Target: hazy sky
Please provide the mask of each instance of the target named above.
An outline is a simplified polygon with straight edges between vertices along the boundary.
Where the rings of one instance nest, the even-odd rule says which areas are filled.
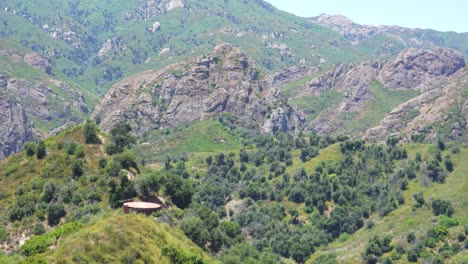
[[[280,9],[300,16],[307,17],[317,16],[322,13],[333,14],[341,14],[350,18],[359,24],[378,25],[399,25],[405,27],[429,28],[444,31],[468,32],[468,0],[395,0],[391,1],[373,0],[265,0]]]

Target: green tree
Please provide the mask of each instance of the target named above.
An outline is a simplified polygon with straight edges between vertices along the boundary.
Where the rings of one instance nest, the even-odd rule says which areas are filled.
[[[101,142],[100,138],[98,136],[97,131],[98,133],[98,128],[96,124],[93,123],[89,120],[87,120],[87,121],[83,128],[83,132],[85,139],[86,144],[100,144]]]
[[[37,159],[43,159],[46,155],[47,154],[46,151],[46,147],[44,142],[42,141],[38,143],[36,151],[36,155]]]
[[[130,134],[132,130],[131,126],[127,123],[123,122],[117,124],[114,128],[112,128],[110,132],[111,136],[111,145],[113,149],[114,153],[119,153],[123,152],[124,148],[128,147],[129,145],[135,143],[137,139]]]
[[[43,188],[41,195],[41,199],[45,202],[47,203],[51,202],[54,197],[56,190],[55,184],[53,182],[47,181],[49,182],[44,183]]]
[[[84,173],[84,163],[82,159],[77,159],[79,160],[75,160],[72,165],[72,173],[73,177],[79,177],[83,175]]]
[[[33,142],[26,142],[24,146],[25,151],[27,155],[27,156],[31,157],[35,155],[36,153],[37,144]]]
[[[53,226],[57,225],[60,221],[60,219],[66,215],[65,207],[64,207],[63,203],[52,203],[51,205],[50,203],[47,209],[47,218],[48,224],[49,226]]]
[[[205,225],[201,218],[197,216],[188,216],[183,219],[180,223],[180,227],[187,236],[188,237],[195,243],[199,246],[203,248],[208,241],[210,237],[209,231],[205,228]]]

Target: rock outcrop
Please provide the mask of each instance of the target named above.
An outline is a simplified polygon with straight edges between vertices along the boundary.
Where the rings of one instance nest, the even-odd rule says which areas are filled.
[[[46,58],[36,53],[29,53],[24,56],[24,62],[34,68],[35,68],[39,69],[45,73],[50,74],[52,73],[52,66],[49,60],[49,59]]]
[[[254,62],[238,49],[227,44],[223,44],[216,47],[212,53],[201,57],[172,65],[160,71],[147,71],[128,78],[113,86],[102,101],[96,108],[92,116],[102,116],[101,127],[107,131],[118,122],[125,121],[131,124],[136,134],[143,135],[151,130],[163,127],[174,127],[211,117],[223,113],[231,113],[247,123],[255,124],[266,132],[273,133],[277,131],[294,130],[300,126],[303,121],[287,103],[281,103],[279,91],[271,86],[262,86],[259,71]]]
[[[403,51],[393,60],[389,61],[382,70],[378,76],[378,80],[387,87],[393,89],[409,89],[425,91],[431,88],[441,80],[451,75],[465,67],[465,63],[463,55],[459,52],[452,49],[444,48],[440,48],[432,50],[420,50],[411,48]]]
[[[32,130],[28,122],[25,111],[22,105],[14,101],[4,94],[0,94],[0,160],[8,156],[21,150],[24,143],[33,139],[33,135]]]
[[[464,72],[460,72],[451,78],[447,84],[426,92],[417,97],[402,104],[393,110],[382,120],[378,126],[370,129],[366,132],[365,137],[367,140],[374,141],[382,140],[391,135],[401,137],[405,140],[410,140],[412,134],[424,134],[426,140],[434,141],[439,137],[447,138],[451,140],[468,140],[462,138],[468,134],[468,101],[465,94],[468,89],[468,74]]]
[[[139,7],[138,9],[131,12],[127,13],[126,17],[129,19],[138,21],[147,20],[162,13],[169,11],[176,8],[183,8],[185,5],[185,0],[148,0],[145,4]]]
[[[380,85],[389,90],[414,90],[423,94],[401,106],[404,110],[413,109],[416,105],[420,106],[438,98],[444,87],[452,87],[448,85],[458,78],[465,66],[463,55],[455,50],[445,48],[443,49],[427,50],[407,49],[403,51],[394,59],[386,61],[376,61],[359,64],[343,64],[334,69],[330,70],[311,80],[299,96],[320,96],[327,91],[332,91],[341,95],[341,99],[337,104],[333,105],[309,122],[308,128],[320,134],[333,133],[337,131],[346,132],[345,126],[349,126],[349,122],[354,122],[352,117],[358,117],[368,111],[369,104],[375,97],[371,85]],[[405,124],[408,120],[395,113],[402,113],[402,110],[395,109],[379,129],[368,131],[366,137],[375,140],[387,136],[386,128],[390,131],[397,131],[407,127],[413,127]],[[359,131],[364,132],[370,124],[361,124]],[[426,115],[423,119],[431,122],[430,115]],[[449,96],[443,96],[447,101],[451,101]],[[459,94],[456,98],[460,98]]]
[[[19,51],[11,49],[0,50],[3,60],[0,66],[0,92],[1,100],[0,115],[2,115],[0,122],[1,129],[0,134],[0,159],[17,152],[21,149],[24,142],[33,139],[37,139],[49,136],[54,129],[67,123],[76,123],[81,122],[88,111],[88,107],[83,93],[77,91],[76,87],[72,87],[50,75],[52,71],[52,65],[48,59],[33,52],[25,54]],[[33,78],[18,74],[17,67],[21,67],[21,71],[28,67],[30,72],[35,72]],[[31,68],[38,69],[45,73],[39,73]]]

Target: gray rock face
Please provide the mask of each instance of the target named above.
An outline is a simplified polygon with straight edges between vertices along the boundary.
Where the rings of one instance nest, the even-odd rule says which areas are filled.
[[[42,71],[48,74],[51,74],[52,66],[49,60],[49,59],[43,57],[36,53],[29,53],[24,56],[24,62],[34,68],[40,69]]]
[[[445,78],[453,74],[459,70],[465,67],[465,63],[463,55],[459,52],[452,49],[442,48],[431,50],[420,50],[411,48],[403,51],[395,59],[388,62],[378,76],[378,80],[388,88],[397,89],[410,89],[423,91],[430,89],[432,84],[439,82],[441,78]]]
[[[28,123],[24,108],[19,104],[12,100],[7,96],[0,94],[0,160],[8,156],[21,150],[24,143],[33,139],[33,134],[31,128]]]
[[[116,122],[125,121],[131,124],[136,134],[142,135],[152,130],[162,127],[174,127],[181,124],[186,124],[222,113],[231,113],[248,123],[252,123],[268,132],[274,132],[282,130],[294,130],[301,125],[301,119],[289,105],[280,103],[278,91],[271,87],[264,87],[260,85],[259,72],[254,62],[238,49],[226,44],[215,47],[213,53],[192,60],[178,63],[160,71],[147,71],[128,78],[113,86],[104,99],[96,108],[92,116],[102,116],[101,127],[105,130],[109,130]],[[276,108],[277,114],[268,115],[274,112]]]
[[[340,65],[336,68],[328,71],[310,81],[299,96],[319,96],[330,89],[342,95],[341,101],[335,105],[329,107],[325,112],[309,122],[308,127],[320,134],[326,134],[333,133],[342,128],[347,124],[346,116],[355,116],[365,112],[369,101],[375,97],[371,88],[371,84],[377,81],[389,90],[415,90],[424,94],[405,105],[400,106],[407,112],[416,106],[438,98],[441,88],[457,79],[466,65],[462,54],[452,49],[442,48],[444,49],[426,50],[408,49],[403,51],[394,59],[387,61],[378,61],[359,64],[352,64]],[[368,131],[366,135],[368,139],[380,139],[388,135],[387,130],[397,132],[407,126],[402,115],[395,114],[402,111],[395,108],[396,113],[390,113],[380,128]],[[430,121],[430,116],[425,116],[425,120]],[[448,100],[448,96],[443,97]],[[456,98],[460,98],[459,94]]]
[[[424,133],[427,140],[436,140],[438,136],[443,136],[453,140],[458,140],[467,135],[468,129],[468,101],[463,94],[468,90],[468,73],[460,71],[452,76],[447,83],[424,93],[419,96],[400,105],[389,113],[380,123],[378,126],[370,129],[365,133],[365,138],[371,141],[376,141],[390,135],[398,135],[409,141],[411,135],[417,133]],[[444,136],[440,133],[446,133]]]
[[[145,4],[141,5],[137,10],[130,12],[126,15],[127,19],[136,20],[138,21],[147,20],[162,13],[169,11],[176,8],[183,8],[185,5],[185,0],[147,0]]]
[[[263,80],[263,84],[261,85],[266,86],[273,87],[285,85],[292,82],[302,78],[309,74],[313,74],[319,70],[319,68],[309,68],[305,66],[292,66],[294,67],[287,68],[268,76]]]
[[[72,106],[79,111],[86,113],[88,109],[84,99],[83,95],[70,88],[67,84],[58,81],[54,81],[54,85],[56,85],[66,93],[68,98],[60,98],[60,95],[54,91],[48,83],[42,82],[35,82],[35,83],[19,79],[10,79],[6,88],[8,92],[16,97],[20,98],[21,101],[28,102],[23,106],[28,116],[33,116],[41,120],[50,120],[65,117],[71,113],[71,106]],[[61,107],[60,107],[56,104],[61,104]]]

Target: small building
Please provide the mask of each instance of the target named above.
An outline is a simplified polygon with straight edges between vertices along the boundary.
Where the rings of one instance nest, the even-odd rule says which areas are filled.
[[[127,202],[123,204],[123,210],[125,214],[132,212],[140,213],[148,215],[158,210],[162,207],[161,205],[156,203],[142,202]]]

